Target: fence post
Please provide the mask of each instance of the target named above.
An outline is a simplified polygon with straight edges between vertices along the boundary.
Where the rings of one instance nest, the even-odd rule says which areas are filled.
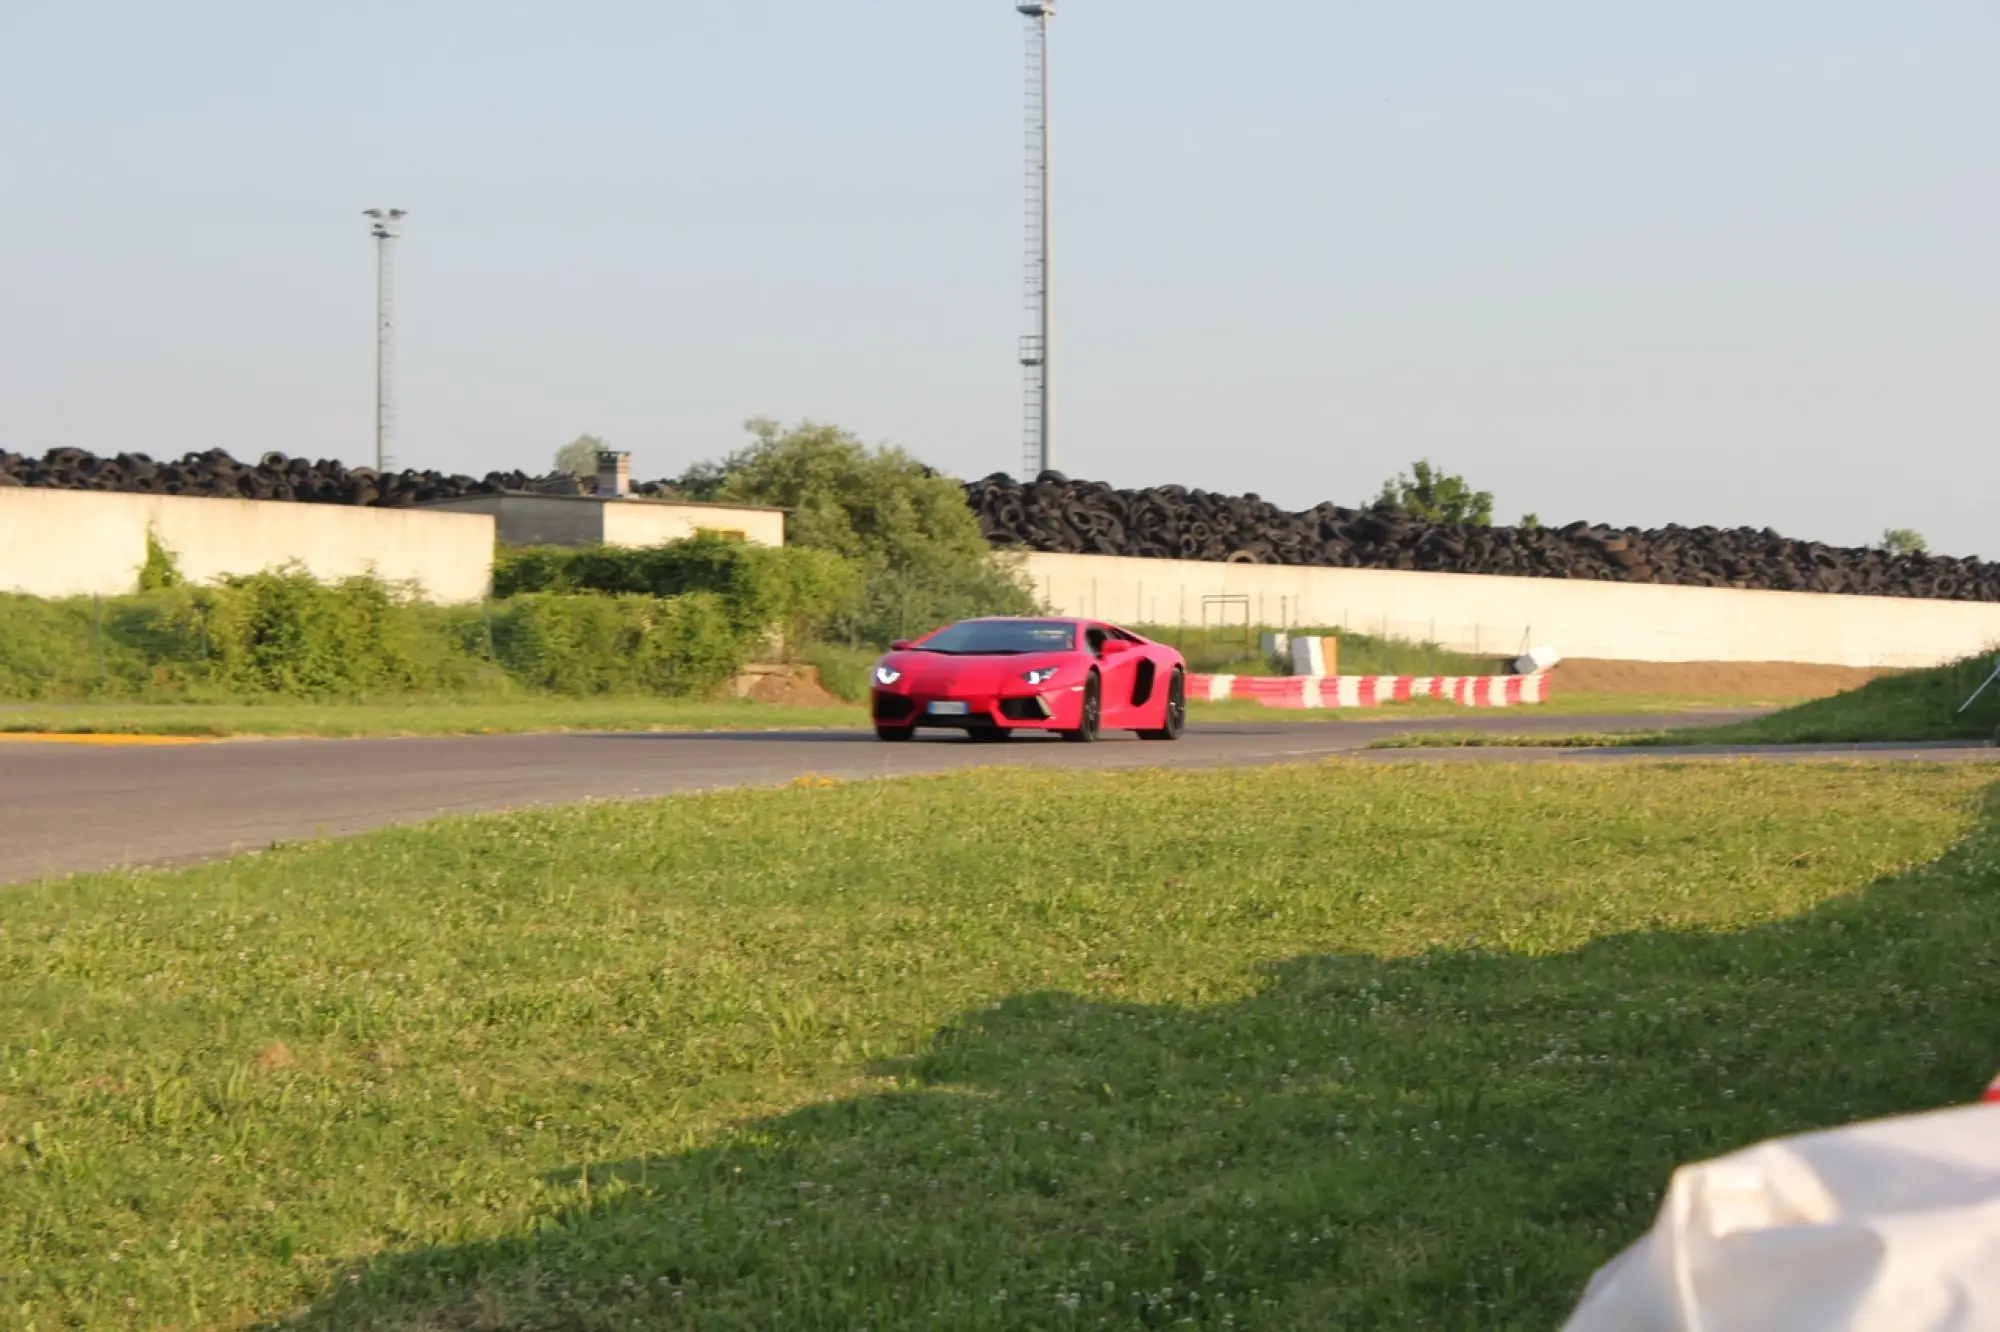
[[[93,638],[100,685],[106,681],[107,674],[103,636],[103,613],[101,596],[93,593]]]

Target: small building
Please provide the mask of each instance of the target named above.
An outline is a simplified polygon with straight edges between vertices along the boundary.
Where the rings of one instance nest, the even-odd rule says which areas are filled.
[[[646,498],[631,494],[629,453],[600,453],[596,495],[562,495],[507,493],[466,496],[422,505],[424,509],[490,515],[495,519],[497,540],[503,545],[580,545],[652,546],[709,532],[758,545],[783,546],[785,510],[779,508],[726,505],[684,500]]]

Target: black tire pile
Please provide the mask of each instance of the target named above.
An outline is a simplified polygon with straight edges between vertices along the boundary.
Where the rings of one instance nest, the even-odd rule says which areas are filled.
[[[1412,521],[1380,508],[1356,510],[1325,503],[1303,512],[1284,511],[1253,494],[1229,496],[1175,486],[1122,490],[1045,471],[1034,483],[996,474],[966,486],[967,499],[995,547],[1053,552],[1366,569],[1406,570],[2000,602],[2000,565],[1969,558],[1901,557],[1870,548],[1846,548],[1784,538],[1770,529],[1695,527],[1615,528],[1578,522],[1559,528],[1472,527]]]
[[[407,507],[435,501],[490,494],[588,495],[595,493],[595,480],[559,473],[536,477],[517,471],[488,473],[483,479],[422,469],[377,473],[373,468],[346,466],[336,461],[292,458],[281,452],[266,453],[256,464],[240,462],[221,449],[189,454],[177,461],[157,462],[141,452],[100,457],[79,449],[58,448],[38,459],[0,450],[0,487],[15,486],[388,507]],[[634,485],[634,493],[650,497],[672,496],[675,487],[664,481]]]
[[[1412,570],[2000,602],[2000,566],[1970,558],[1910,557],[1784,538],[1770,529],[1696,527],[1616,528],[1579,522],[1559,528],[1479,528],[1412,521],[1378,508],[1356,510],[1325,503],[1301,512],[1287,512],[1253,494],[1229,496],[1175,486],[1122,490],[1049,472],[1028,483],[998,473],[965,486],[967,500],[993,546],[1055,552],[1331,567]],[[488,494],[589,495],[595,479],[508,471],[477,478],[428,470],[386,473],[272,452],[250,465],[216,449],[161,463],[137,452],[105,457],[62,447],[37,458],[0,450],[0,485],[391,507]],[[671,481],[634,483],[633,494],[660,499],[678,494]]]

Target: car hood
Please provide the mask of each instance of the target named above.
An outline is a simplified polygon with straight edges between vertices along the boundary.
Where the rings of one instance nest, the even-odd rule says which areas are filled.
[[[1020,675],[1030,670],[1064,665],[1068,654],[1050,653],[1011,655],[956,655],[911,651],[890,654],[883,663],[903,673],[903,685],[917,692],[947,688],[974,693],[995,693],[1010,683],[1021,684]]]

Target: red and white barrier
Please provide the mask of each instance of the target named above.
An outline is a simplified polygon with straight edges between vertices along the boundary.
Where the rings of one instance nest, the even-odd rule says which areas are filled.
[[[1284,708],[1365,708],[1429,697],[1470,707],[1496,707],[1534,704],[1546,701],[1550,691],[1550,676],[1542,672],[1529,675],[1470,677],[1360,676],[1304,676],[1264,677],[1229,675],[1190,675],[1190,693],[1196,700],[1219,701],[1234,698],[1254,699],[1266,706]]]

